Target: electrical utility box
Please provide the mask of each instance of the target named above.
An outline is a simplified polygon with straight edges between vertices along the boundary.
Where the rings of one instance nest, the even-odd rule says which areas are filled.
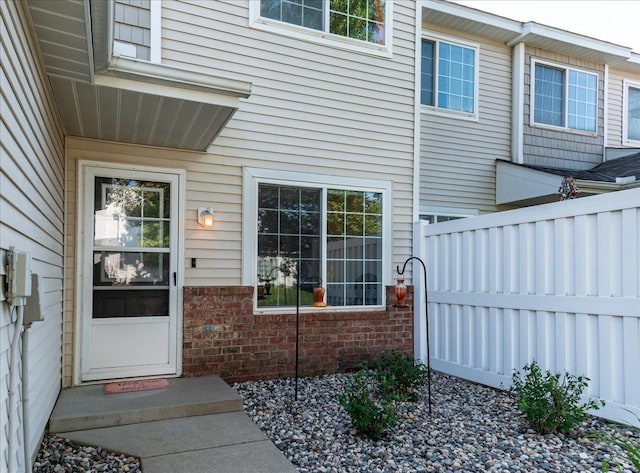
[[[12,306],[22,306],[26,304],[26,298],[31,295],[31,254],[23,251],[18,251],[13,247],[6,253],[7,261],[6,282],[7,280],[7,302]]]

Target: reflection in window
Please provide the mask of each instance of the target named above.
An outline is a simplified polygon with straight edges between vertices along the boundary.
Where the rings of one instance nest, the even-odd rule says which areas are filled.
[[[534,75],[534,102],[533,121],[540,124],[549,125],[583,131],[595,132],[597,125],[597,96],[598,78],[597,74],[579,71],[561,67],[553,67],[535,62]]]
[[[169,183],[147,182],[140,182],[133,180],[102,178],[96,178],[96,189],[94,243],[97,246],[120,246],[136,248],[169,248]]]
[[[260,13],[262,17],[355,39],[376,44],[385,44],[385,0],[261,0],[260,7]],[[328,24],[325,23],[325,13],[328,8]]]
[[[626,118],[626,141],[633,141],[640,142],[640,85],[639,83],[637,87],[629,85],[627,87],[626,102],[627,111]]]
[[[306,305],[312,301],[312,289],[320,278],[327,290],[327,304],[335,306],[361,306],[382,304],[382,193],[325,188],[313,188],[268,184],[259,184],[258,197],[258,277],[260,286],[258,290],[258,307],[294,306],[296,298],[295,288],[298,280],[309,280],[302,287],[301,304]]]

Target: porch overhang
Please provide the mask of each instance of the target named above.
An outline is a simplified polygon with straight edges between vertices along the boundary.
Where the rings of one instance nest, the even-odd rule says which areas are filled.
[[[559,189],[563,179],[562,175],[547,172],[506,161],[498,160],[496,164],[496,205],[529,206],[559,201]],[[580,190],[579,196],[583,197],[636,187],[640,187],[640,182],[636,181],[624,183],[608,182],[580,179],[575,179],[576,183]]]
[[[109,2],[98,2],[63,0],[27,0],[32,30],[39,46],[44,67],[49,79],[66,135],[120,142],[201,151],[205,151],[224,128],[244,99],[251,94],[251,83],[222,77],[216,77],[151,62],[112,56],[109,41],[110,16],[108,10]]]

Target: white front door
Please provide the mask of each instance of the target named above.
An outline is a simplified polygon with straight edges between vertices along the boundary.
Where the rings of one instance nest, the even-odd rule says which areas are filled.
[[[83,198],[83,235],[80,276],[81,302],[81,339],[80,368],[82,381],[176,374],[178,366],[178,260],[180,174],[151,172],[95,165],[84,165],[82,175],[84,187]]]

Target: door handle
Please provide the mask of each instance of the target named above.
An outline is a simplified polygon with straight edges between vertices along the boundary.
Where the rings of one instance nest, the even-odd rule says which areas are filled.
[[[177,286],[177,272],[173,272],[173,278],[174,286]]]

